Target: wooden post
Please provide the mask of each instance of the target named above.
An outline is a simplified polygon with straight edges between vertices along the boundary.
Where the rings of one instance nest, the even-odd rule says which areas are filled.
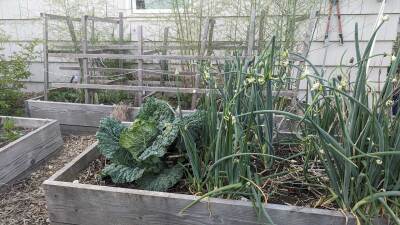
[[[85,15],[86,16],[82,16],[81,21],[82,41],[82,52],[83,54],[87,54],[87,16]],[[86,58],[82,59],[82,77],[81,79],[82,83],[87,84],[89,83],[88,64],[88,60],[89,59]],[[90,99],[89,92],[86,88],[84,91],[85,97],[85,104],[89,104],[90,103]]]
[[[123,14],[121,11],[119,14],[119,23],[118,21],[119,29],[119,44],[121,44],[122,45],[124,41],[124,27],[123,18]],[[119,68],[123,69],[123,62],[124,62],[123,60],[119,60]]]
[[[213,36],[214,26],[216,22],[214,18],[210,19],[210,24],[208,39],[207,54],[205,55],[210,56],[212,53],[212,46]]]
[[[208,33],[209,33],[210,18],[206,18],[203,33],[201,38],[200,51],[200,56],[204,56],[206,48],[207,42]],[[195,89],[198,89],[200,85],[200,73],[199,75],[200,70],[199,69],[196,73],[195,78],[194,88],[195,88],[193,92],[191,107],[193,109],[195,109],[197,101],[197,90]],[[199,66],[198,64],[199,68],[201,65],[201,61]]]
[[[44,100],[47,101],[48,99],[49,79],[49,70],[48,51],[48,19],[46,15],[44,14],[42,14],[43,22],[43,52],[44,72]]]
[[[168,72],[169,68],[168,65],[168,61],[166,60],[162,60],[161,63],[161,69],[163,70],[163,74],[162,74],[160,82],[161,86],[164,86],[166,81],[168,80]],[[164,30],[163,44],[162,55],[167,55],[168,40],[169,34],[169,27],[166,27]]]
[[[210,18],[206,18],[204,26],[204,28],[201,40],[200,51],[200,56],[204,56],[207,45],[207,41],[210,25],[211,18],[210,20]]]
[[[255,39],[255,30],[256,16],[256,12],[255,3],[252,3],[251,10],[250,24],[248,34],[249,35],[246,56],[252,56],[253,54],[254,45]]]
[[[139,25],[137,29],[138,41],[138,55],[141,56],[143,55],[143,29],[142,25]],[[143,59],[139,59],[138,62],[138,82],[139,86],[143,86]],[[142,92],[138,92],[138,103],[141,107],[143,95],[146,94]]]
[[[266,14],[267,14],[266,11],[263,10],[260,18],[259,29],[258,44],[257,49],[257,53],[259,54],[263,51],[264,45],[264,30]]]

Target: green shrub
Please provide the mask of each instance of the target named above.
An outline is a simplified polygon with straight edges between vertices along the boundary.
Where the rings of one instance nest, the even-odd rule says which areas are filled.
[[[23,105],[23,94],[21,90],[24,86],[22,80],[27,78],[31,75],[29,71],[29,62],[33,57],[35,47],[38,42],[33,42],[25,46],[23,46],[23,50],[14,54],[8,58],[2,57],[0,55],[0,115],[19,115],[23,114],[23,110],[21,109],[21,105]]]

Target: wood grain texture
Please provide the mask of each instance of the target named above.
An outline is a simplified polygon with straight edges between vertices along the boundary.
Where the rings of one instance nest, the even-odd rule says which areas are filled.
[[[202,94],[210,92],[211,89],[193,88],[169,87],[144,86],[140,86],[118,85],[94,84],[85,84],[63,83],[52,83],[52,88],[69,88],[80,89],[103,90],[117,90],[121,91],[144,92],[154,92],[177,93],[186,93],[191,94],[189,93],[197,94],[201,93]],[[294,97],[296,93],[292,90],[286,90],[282,91],[272,91],[273,95],[283,96],[290,97]]]
[[[246,225],[263,224],[258,219],[252,204],[246,201],[230,200],[211,198],[203,201],[181,214],[180,210],[198,198],[190,195],[155,192],[140,190],[70,183],[78,173],[89,165],[98,155],[95,144],[59,171],[43,184],[45,192],[51,224],[67,224],[104,225],[108,224],[131,225],[181,225],[185,224],[202,225],[215,225],[219,224],[230,225]],[[276,224],[281,225],[355,225],[356,221],[354,217],[347,215],[348,222],[341,212],[335,211],[271,204],[267,204],[266,209]],[[386,224],[382,221],[377,220],[376,225]]]
[[[93,135],[97,133],[98,127],[79,126],[77,125],[60,125],[62,135],[73,135],[82,136]]]
[[[88,104],[42,101],[36,99],[26,100],[26,110],[31,118],[32,117],[48,119],[53,119],[59,121],[61,128],[63,134],[94,134],[98,127],[101,119],[110,115],[114,106],[108,105],[98,105]],[[275,128],[281,132],[290,132],[295,128],[294,123],[287,119],[285,119],[281,116],[275,115],[274,120]],[[139,111],[140,107],[129,107],[129,120],[132,121]],[[191,110],[181,110],[184,114],[194,112]]]
[[[146,92],[155,92],[178,93],[205,93],[208,91],[205,89],[190,88],[168,87],[143,86],[143,81],[144,80],[140,81],[140,74],[139,77],[139,86],[119,85],[113,85],[91,84],[85,84],[63,83],[52,83],[52,87],[59,88],[76,88],[81,89],[104,90],[110,90],[129,91],[141,93]],[[138,72],[139,74],[140,70],[140,68]]]
[[[87,168],[92,161],[100,156],[100,154],[98,150],[97,149],[98,141],[90,146],[83,152],[73,159],[72,161],[67,164],[61,169],[51,176],[48,180],[51,181],[67,181],[71,182],[75,179],[77,174],[83,170]]]
[[[100,225],[112,224],[129,225],[181,225],[185,224],[202,225],[214,225],[218,224],[231,225],[244,225],[263,224],[257,218],[254,208],[250,202],[218,199],[212,198],[197,204],[181,215],[179,211],[196,199],[194,196],[137,190],[70,183],[66,182],[46,181],[44,185],[49,212],[50,221],[61,223],[82,224],[89,225],[93,224]],[[331,225],[346,224],[346,219],[341,213],[333,211],[268,204],[266,207],[268,212],[277,225]],[[355,225],[355,219],[350,217],[347,225]]]
[[[95,133],[99,125],[100,120],[110,115],[114,106],[108,105],[100,105],[88,104],[72,103],[41,101],[37,99],[26,100],[26,110],[30,117],[52,119],[59,121],[63,133],[74,134],[82,134],[86,133],[91,134]],[[133,120],[139,111],[140,107],[129,107],[129,120]],[[183,113],[194,112],[189,110],[182,110]]]
[[[0,149],[0,187],[4,185],[12,182],[23,174],[27,174],[27,172],[33,169],[50,155],[57,151],[63,144],[63,141],[61,135],[59,123],[53,120],[24,119],[22,118],[13,118],[19,128],[20,127],[33,128],[34,124],[38,126],[34,130],[13,142],[1,148]]]

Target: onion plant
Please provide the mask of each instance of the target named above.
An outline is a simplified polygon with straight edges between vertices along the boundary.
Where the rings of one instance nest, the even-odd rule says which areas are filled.
[[[313,140],[311,144],[323,165],[330,180],[330,190],[337,204],[343,209],[353,213],[366,223],[370,223],[371,219],[382,214],[389,215],[398,225],[400,221],[398,217],[400,211],[399,199],[400,193],[400,135],[400,114],[392,115],[393,96],[396,71],[399,65],[400,53],[392,57],[392,65],[381,92],[375,92],[367,81],[369,72],[367,66],[375,37],[378,31],[377,29],[362,54],[358,40],[358,29],[356,24],[355,38],[356,42],[357,77],[355,82],[351,84],[349,89],[346,74],[341,74],[329,80],[324,80],[319,72],[314,68],[315,75],[307,76],[312,82],[312,101],[305,110],[303,121],[307,121],[308,129],[303,129],[304,134]]]
[[[303,116],[296,115],[286,112],[274,110],[266,110],[254,112],[250,114],[268,114],[272,113],[281,114],[300,122],[299,127],[304,139],[308,140],[305,148],[312,152],[316,159],[313,164],[322,164],[330,181],[328,188],[332,197],[327,201],[335,201],[340,208],[355,215],[364,224],[372,224],[374,218],[384,215],[395,223],[400,224],[399,214],[400,210],[400,135],[400,113],[393,115],[392,110],[394,90],[394,86],[397,81],[395,77],[400,61],[400,51],[392,57],[392,64],[381,93],[374,91],[367,81],[369,72],[367,66],[374,40],[379,28],[374,33],[363,53],[359,47],[358,34],[358,26],[356,25],[355,37],[356,41],[357,69],[357,77],[355,82],[349,84],[348,79],[344,73],[328,80],[309,62],[305,59],[313,70],[314,74],[305,74],[304,78],[309,79],[312,100],[303,110]],[[307,168],[303,171],[307,172]]]
[[[202,74],[207,87],[211,90],[203,99],[200,110],[204,111],[206,115],[206,120],[200,140],[189,132],[185,127],[181,127],[181,132],[188,156],[190,173],[189,172],[190,189],[192,193],[208,196],[222,195],[227,198],[245,198],[253,200],[260,216],[272,223],[264,209],[263,202],[267,202],[267,197],[260,186],[263,182],[258,173],[272,166],[274,160],[286,160],[275,155],[274,151],[273,138],[275,133],[272,113],[260,115],[252,114],[251,112],[274,109],[276,97],[273,91],[279,91],[282,86],[282,82],[286,82],[282,77],[282,69],[276,61],[281,51],[276,47],[274,37],[271,42],[261,54],[251,60],[243,61],[238,58],[233,62],[224,63],[223,74],[223,83],[211,76],[210,67],[206,64],[202,64]],[[237,117],[243,114],[247,115]]]
[[[205,97],[203,105],[207,118],[201,142],[195,142],[193,137],[182,127],[181,131],[190,159],[192,186],[193,191],[199,193],[209,192],[206,196],[222,194],[229,198],[246,197],[252,199],[259,213],[272,223],[264,210],[262,201],[266,201],[267,197],[260,187],[262,180],[258,170],[270,167],[274,160],[288,160],[294,156],[284,159],[274,154],[273,139],[273,115],[280,114],[298,122],[299,136],[303,141],[305,150],[297,154],[304,157],[304,172],[306,179],[313,176],[309,171],[309,164],[322,167],[330,183],[326,186],[330,194],[326,201],[322,200],[318,204],[334,202],[341,209],[354,215],[364,224],[372,224],[374,219],[381,216],[387,217],[393,223],[400,224],[400,134],[400,113],[392,114],[393,96],[395,91],[394,86],[398,82],[395,76],[400,63],[400,51],[392,57],[392,64],[383,88],[380,92],[376,92],[368,83],[368,62],[371,57],[383,57],[371,54],[373,43],[380,26],[374,33],[366,48],[361,52],[358,39],[358,26],[356,25],[355,37],[356,43],[356,60],[357,77],[355,82],[350,82],[344,73],[326,80],[323,74],[306,59],[304,59],[315,72],[311,74],[304,74],[303,78],[308,79],[311,92],[311,102],[303,106],[301,116],[290,112],[274,109],[272,89],[277,86],[275,59],[276,55],[274,42],[259,56],[253,62],[226,64],[225,69],[224,83],[222,87],[207,76],[207,69],[203,73],[209,81],[210,88],[218,88]],[[320,184],[310,183],[311,187]]]

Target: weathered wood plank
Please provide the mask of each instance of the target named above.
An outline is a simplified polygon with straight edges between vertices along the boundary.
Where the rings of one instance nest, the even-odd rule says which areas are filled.
[[[14,117],[0,116],[0,123],[3,118],[10,118],[13,120],[16,127],[21,127],[31,129],[36,129],[41,127],[44,126],[50,122],[51,122],[51,120],[43,119],[30,118],[22,117]]]
[[[143,44],[144,46],[143,37],[143,28],[140,24],[137,29],[138,41],[138,55],[140,56],[144,55],[143,52]],[[138,62],[138,76],[139,86],[143,86],[143,63],[144,63],[143,59],[139,59]],[[145,95],[145,90],[140,90],[137,96],[138,105],[140,106],[142,103],[144,93]]]
[[[74,18],[66,16],[55,15],[53,14],[41,13],[41,15],[40,13],[41,17],[48,17],[49,19],[56,20],[66,20],[68,19],[76,22],[80,22],[80,19],[78,18]]]
[[[119,44],[121,44],[122,45],[124,41],[124,29],[123,12],[119,12],[118,30],[119,32]],[[124,62],[123,60],[119,60],[119,68],[121,68],[121,70],[124,66]],[[123,52],[124,51],[120,52],[123,53]]]
[[[161,81],[161,85],[164,86],[165,81],[168,81],[168,69],[169,71],[168,61],[163,60],[163,61],[160,62],[161,68],[162,71],[163,69],[163,72],[160,79]],[[164,27],[163,45],[163,49],[161,53],[163,55],[167,55],[167,50],[169,34],[169,27],[166,27],[165,29]]]
[[[203,56],[181,55],[137,55],[115,54],[83,54],[63,53],[49,53],[49,56],[53,57],[70,58],[101,58],[114,59],[137,60],[190,60],[234,60],[238,58],[236,57],[229,57],[207,56]]]
[[[54,88],[75,88],[82,89],[105,90],[113,90],[132,91],[136,91],[134,92],[141,91],[157,92],[182,93],[198,93],[203,94],[208,92],[211,90],[205,89],[188,88],[172,87],[166,87],[144,86],[139,86],[117,85],[113,85],[91,84],[84,84],[62,83],[53,83],[52,86]],[[273,94],[276,95],[290,97],[294,97],[294,91],[289,90],[287,91],[273,91]]]
[[[202,225],[245,225],[264,224],[256,218],[257,216],[251,202],[217,199],[213,198],[195,205],[182,215],[178,212],[197,198],[193,196],[165,193],[161,193],[138,190],[78,184],[63,182],[46,181],[44,185],[49,212],[50,220],[56,222],[88,225],[93,224],[100,225],[113,224],[128,225],[132,224],[161,225],[181,225],[185,224]],[[339,212],[324,210],[269,204],[265,207],[276,224],[293,225],[329,225],[346,224],[346,218]],[[347,225],[356,225],[355,218],[350,217]]]
[[[85,54],[87,53],[88,42],[87,37],[87,26],[88,16],[84,15],[81,19],[81,31],[82,35],[81,40],[82,49],[82,53]],[[82,64],[82,74],[81,83],[88,84],[90,80],[89,76],[88,65],[88,59],[84,58],[82,60],[81,58]],[[91,99],[89,93],[90,92],[86,89],[84,89],[84,95],[85,103],[91,103]]]
[[[4,185],[12,182],[23,174],[32,169],[43,160],[58,150],[62,146],[63,142],[60,131],[60,127],[58,122],[53,120],[47,120],[12,118],[18,127],[32,128],[36,128],[36,129],[13,142],[1,148],[0,149],[0,188]]]
[[[92,161],[100,156],[100,154],[96,148],[98,144],[98,141],[90,146],[83,152],[76,157],[70,162],[67,164],[61,169],[51,176],[48,180],[61,181],[65,181],[72,182],[75,178],[76,180],[76,174],[87,168]]]
[[[96,21],[99,22],[108,23],[119,24],[120,21],[116,19],[108,18],[100,17],[92,16],[88,16],[87,19],[90,20]]]
[[[58,120],[61,125],[70,125],[88,127],[98,127],[100,120],[105,117],[110,115],[114,106],[108,105],[98,105],[88,104],[72,103],[54,102],[31,100],[27,100],[27,106],[31,116],[41,118],[48,118]],[[136,115],[140,108],[134,107],[130,107],[129,112],[130,118],[134,118],[134,115]]]
[[[61,128],[63,134],[78,134],[83,135],[95,133],[101,119],[110,115],[114,106],[108,105],[95,105],[91,104],[69,103],[59,102],[41,101],[40,98],[36,98],[26,101],[26,111],[30,117],[55,119],[59,121]],[[293,129],[293,125],[289,120],[285,120],[282,123],[282,116],[275,116],[274,122],[278,131],[283,132],[288,132]],[[131,121],[135,118],[140,108],[138,107],[128,107],[129,120]],[[188,113],[193,112],[192,110],[183,110],[182,113]]]
[[[77,125],[68,125],[62,124],[64,125],[60,125],[62,135],[73,135],[82,136],[93,135],[97,133],[98,127],[81,126]]]
[[[253,52],[255,44],[255,34],[256,16],[256,7],[255,3],[252,3],[251,6],[251,10],[250,23],[248,33],[248,42],[246,56],[253,56]]]
[[[88,104],[72,103],[41,101],[38,99],[26,100],[26,105],[27,111],[31,117],[53,119],[59,121],[63,134],[92,134],[96,132],[101,119],[110,115],[114,107],[110,105],[100,105]],[[133,120],[140,109],[139,107],[128,107],[129,120]],[[183,110],[183,113],[192,112],[189,110]]]
[[[91,84],[84,84],[62,83],[52,83],[52,87],[59,88],[72,88],[89,89],[110,90],[117,90],[128,91],[143,92],[147,91],[152,92],[160,92],[179,93],[177,92],[184,93],[205,93],[208,91],[205,89],[188,88],[170,87],[164,87],[144,86],[139,86],[119,85],[113,85]],[[140,85],[140,81],[139,80],[139,85]]]
[[[115,54],[85,54],[63,53],[49,53],[49,57],[72,58],[70,59],[79,58],[83,58],[94,59],[98,58],[113,59],[136,60],[179,60],[183,61],[202,60],[221,61],[241,59],[251,59],[251,57],[241,56],[231,56],[233,57],[225,56],[226,57],[218,56],[207,56],[185,55],[137,55]],[[290,60],[294,61],[301,60],[297,57],[293,57],[291,54],[289,57]],[[256,47],[253,48],[256,49]]]
[[[43,56],[43,60],[44,72],[43,82],[44,88],[43,86],[44,97],[46,101],[48,99],[49,79],[49,62],[48,43],[48,16],[45,14],[40,14],[42,15],[43,25],[43,50],[42,54]]]

